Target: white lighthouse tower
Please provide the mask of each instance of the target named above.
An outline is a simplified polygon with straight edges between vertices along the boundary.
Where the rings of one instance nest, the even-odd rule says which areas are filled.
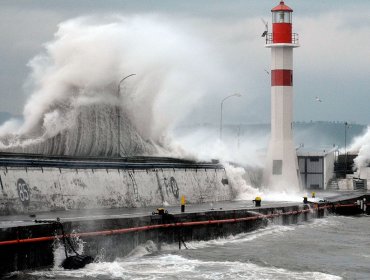
[[[284,1],[280,1],[279,5],[272,9],[272,33],[267,33],[266,40],[266,47],[271,49],[271,137],[267,157],[266,167],[264,175],[264,182],[265,186],[271,189],[276,190],[292,191],[299,190],[300,186],[298,163],[295,147],[293,141],[292,129],[293,113],[293,48],[299,47],[297,34],[292,33],[292,14],[293,10],[284,3]]]

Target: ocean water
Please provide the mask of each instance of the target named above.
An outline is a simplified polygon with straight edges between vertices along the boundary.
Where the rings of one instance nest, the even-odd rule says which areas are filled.
[[[15,273],[9,276],[13,279],[30,279],[34,280],[51,279],[141,279],[149,280],[170,279],[285,279],[370,279],[370,216],[347,217],[339,216],[329,216],[322,219],[317,219],[295,225],[286,226],[271,224],[266,227],[253,232],[236,235],[209,241],[191,242],[186,244],[188,249],[178,250],[177,245],[165,244],[159,250],[153,242],[149,241],[145,244],[136,248],[130,255],[124,258],[117,259],[113,262],[105,262],[103,257],[96,263],[89,264],[83,269],[72,271],[64,270],[57,265],[62,259],[63,250],[56,250],[56,266],[51,269]]]

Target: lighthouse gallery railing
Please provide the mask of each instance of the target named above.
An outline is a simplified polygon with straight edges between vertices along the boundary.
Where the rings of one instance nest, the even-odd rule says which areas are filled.
[[[299,35],[296,33],[292,33],[291,45],[292,44],[297,44],[298,46],[299,42]],[[271,44],[275,43],[273,41],[273,33],[268,33],[266,37],[266,44]]]

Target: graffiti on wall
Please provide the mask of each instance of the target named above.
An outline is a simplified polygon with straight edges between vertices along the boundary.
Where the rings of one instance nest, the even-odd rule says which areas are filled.
[[[27,183],[21,178],[19,178],[16,183],[18,195],[21,201],[24,206],[28,206],[30,201],[30,189]]]
[[[172,193],[175,198],[178,199],[179,197],[179,188],[176,179],[174,177],[170,177],[170,179],[164,178],[164,182],[166,190],[167,196],[170,193]]]

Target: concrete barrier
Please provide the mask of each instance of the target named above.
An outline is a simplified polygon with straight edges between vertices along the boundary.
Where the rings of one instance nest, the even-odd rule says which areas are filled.
[[[158,168],[152,167],[136,169],[132,168],[108,168],[104,169],[84,168],[26,167],[2,167],[0,169],[0,215],[6,215],[18,213],[30,213],[53,210],[68,209],[108,208],[127,207],[141,207],[159,205],[179,205],[181,196],[185,195],[189,203],[197,203],[228,200],[233,199],[231,188],[227,183],[225,170],[219,167],[195,168]]]

